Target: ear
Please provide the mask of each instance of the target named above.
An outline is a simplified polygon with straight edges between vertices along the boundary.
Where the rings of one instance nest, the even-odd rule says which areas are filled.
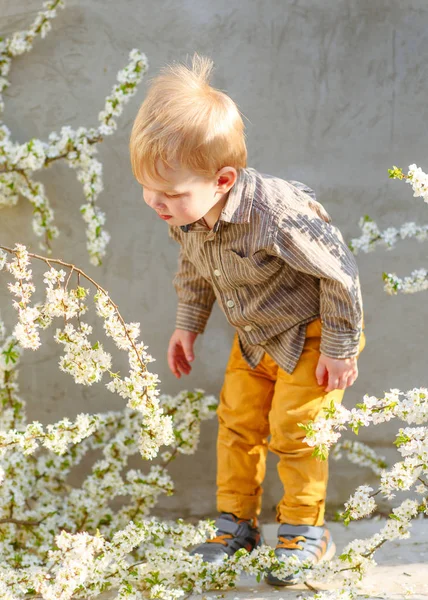
[[[227,193],[232,187],[236,181],[238,176],[237,172],[235,168],[230,166],[225,166],[218,171],[216,175],[216,191],[222,194]]]

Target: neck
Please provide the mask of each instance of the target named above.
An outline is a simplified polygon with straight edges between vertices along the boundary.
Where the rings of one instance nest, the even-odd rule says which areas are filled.
[[[225,193],[221,199],[205,214],[203,218],[207,226],[211,229],[213,228],[215,224],[218,220],[223,209],[227,201],[228,196],[229,192]]]

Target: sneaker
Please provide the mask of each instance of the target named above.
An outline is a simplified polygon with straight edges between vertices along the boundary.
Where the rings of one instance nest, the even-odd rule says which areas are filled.
[[[315,564],[324,560],[330,560],[335,554],[336,548],[329,531],[326,527],[322,526],[296,525],[284,524],[279,525],[278,534],[278,542],[275,550],[275,554],[280,561],[293,555],[297,556],[302,561],[309,560]],[[270,571],[266,577],[266,582],[272,585],[283,586],[292,585],[298,582],[294,575],[290,575],[284,579],[279,579]]]
[[[190,552],[191,555],[197,554],[201,554],[206,562],[218,564],[222,563],[225,557],[229,557],[236,553],[240,549],[244,548],[250,552],[255,548],[261,545],[262,541],[257,519],[246,520],[237,518],[236,516],[230,513],[222,513],[217,519],[215,523],[217,530],[217,536],[199,545]]]

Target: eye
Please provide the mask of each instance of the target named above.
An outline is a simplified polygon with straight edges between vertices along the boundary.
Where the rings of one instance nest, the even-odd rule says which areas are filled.
[[[168,198],[177,198],[181,196],[183,194],[178,194],[170,195],[165,193],[165,196]]]

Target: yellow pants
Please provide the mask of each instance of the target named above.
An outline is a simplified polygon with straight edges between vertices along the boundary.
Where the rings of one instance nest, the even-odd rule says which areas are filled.
[[[226,371],[218,409],[219,427],[217,446],[217,509],[221,512],[230,512],[243,519],[253,518],[260,514],[262,489],[268,448],[279,456],[278,473],[284,488],[284,494],[277,507],[277,521],[281,523],[319,525],[324,523],[325,502],[328,476],[328,462],[312,457],[313,448],[304,443],[305,431],[297,425],[312,420],[332,401],[341,402],[344,394],[343,390],[335,390],[328,393],[316,381],[315,373],[320,354],[321,321],[317,319],[308,325],[303,353],[293,373],[289,374],[280,368],[267,353],[255,369],[251,369],[241,355],[237,334],[235,337]],[[361,337],[360,352],[365,346],[364,332]]]

